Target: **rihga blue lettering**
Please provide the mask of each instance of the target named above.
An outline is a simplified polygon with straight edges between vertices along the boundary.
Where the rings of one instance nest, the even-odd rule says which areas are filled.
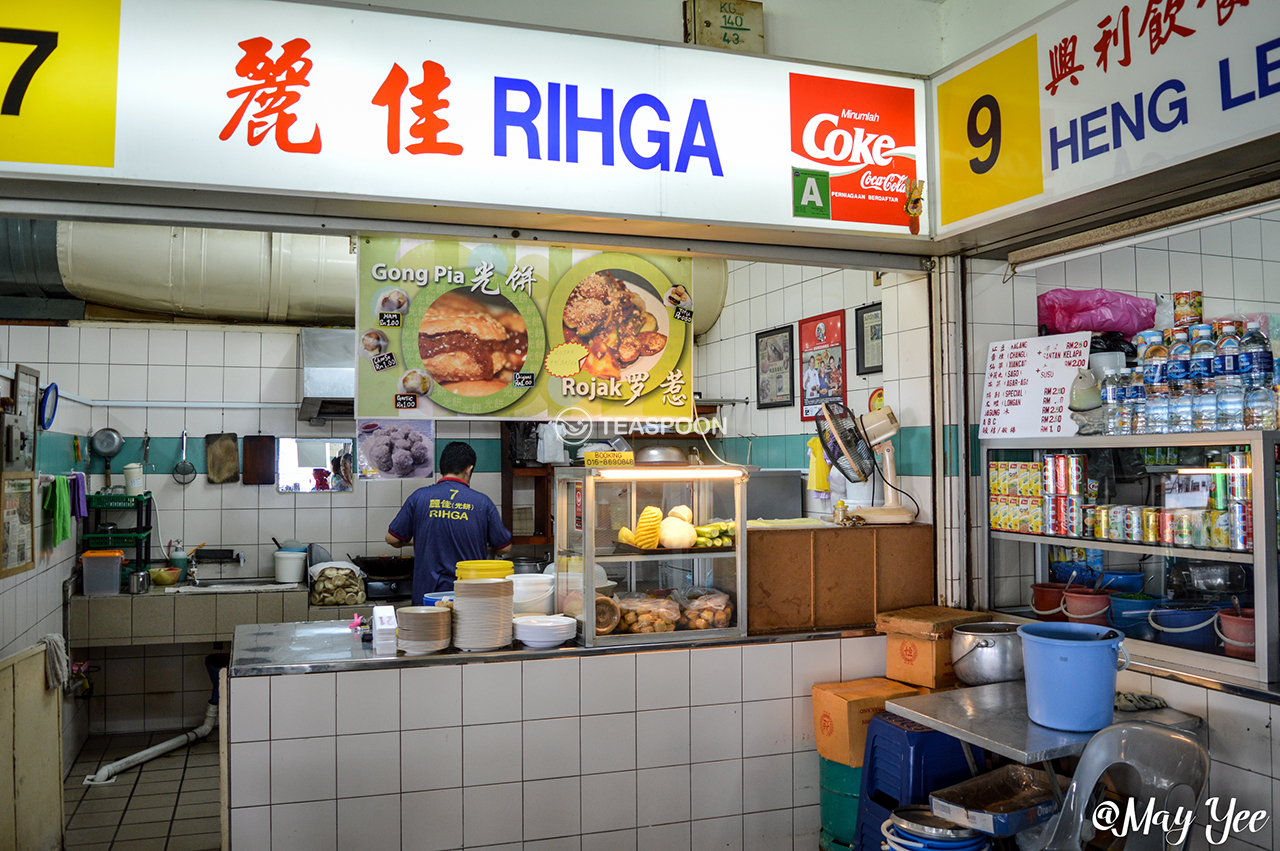
[[[565,116],[566,162],[578,163],[578,135],[582,132],[593,132],[601,134],[602,164],[608,166],[614,166],[613,89],[601,89],[601,115],[598,119],[580,116],[578,109],[578,86],[569,84],[565,88]]]
[[[649,94],[638,94],[629,99],[621,111],[619,122],[619,131],[620,143],[624,154],[628,161],[637,167],[646,170],[658,167],[665,172],[670,168],[670,135],[668,131],[652,129],[647,132],[647,140],[658,147],[651,155],[643,156],[635,148],[632,126],[638,111],[646,107],[652,110],[660,122],[669,123],[669,112],[658,98]]]
[[[537,88],[529,81],[516,78],[494,77],[494,156],[507,156],[507,128],[524,130],[527,142],[527,155],[529,159],[540,159],[539,133],[533,122],[541,110],[541,96]],[[512,110],[508,104],[508,97],[511,92],[520,92],[526,95],[529,102],[525,110]]]
[[[687,172],[690,157],[697,156],[707,158],[713,176],[723,176],[723,171],[718,153],[706,102],[701,99],[693,99],[682,139],[675,170],[677,172]],[[703,141],[702,145],[695,142],[700,131]]]

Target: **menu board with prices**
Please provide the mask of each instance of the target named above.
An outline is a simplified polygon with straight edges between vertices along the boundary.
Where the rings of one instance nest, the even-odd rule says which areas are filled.
[[[1071,385],[1079,370],[1086,367],[1089,353],[1090,333],[1078,333],[992,343],[989,349],[982,407],[980,438],[1009,438],[1075,435],[1078,426],[1071,418],[1068,406]]]

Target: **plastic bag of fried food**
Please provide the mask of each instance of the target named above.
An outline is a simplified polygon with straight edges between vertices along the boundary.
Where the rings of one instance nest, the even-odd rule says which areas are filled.
[[[681,629],[702,629],[723,628],[731,625],[733,616],[733,607],[727,594],[712,588],[689,587],[678,590],[672,595],[682,610],[676,626]]]
[[[676,623],[680,616],[680,608],[677,602],[669,598],[653,598],[641,593],[630,592],[616,595],[616,599],[621,615],[616,631],[620,633],[630,633],[641,634],[671,632],[676,629]]]

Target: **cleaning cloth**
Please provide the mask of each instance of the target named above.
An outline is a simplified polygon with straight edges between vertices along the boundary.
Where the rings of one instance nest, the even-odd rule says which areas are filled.
[[[85,474],[81,472],[75,472],[69,477],[70,507],[72,516],[81,519],[88,518],[87,499],[87,490]]]
[[[52,484],[46,490],[43,506],[51,516],[53,521],[52,537],[54,546],[71,537],[71,505],[68,480],[66,476],[54,476]]]
[[[826,460],[820,439],[815,436],[810,438],[807,444],[809,451],[809,466],[808,489],[820,493],[829,493],[828,474],[830,467]]]
[[[1162,697],[1152,694],[1141,694],[1130,692],[1117,692],[1115,696],[1114,708],[1119,711],[1135,711],[1159,709],[1169,706]]]

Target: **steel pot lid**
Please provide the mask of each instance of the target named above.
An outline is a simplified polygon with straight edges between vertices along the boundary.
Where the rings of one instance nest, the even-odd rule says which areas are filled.
[[[907,832],[923,838],[944,839],[962,839],[975,837],[979,835],[978,831],[935,816],[928,805],[914,805],[896,808],[891,815],[891,821],[897,827]]]
[[[91,438],[91,447],[94,452],[104,457],[109,458],[113,457],[119,453],[123,447],[124,440],[118,431],[109,427],[98,430]]]
[[[953,634],[989,636],[993,635],[1016,634],[1019,624],[1008,622],[983,622],[958,625],[953,628]]]
[[[635,452],[634,458],[637,465],[651,464],[684,466],[688,464],[688,455],[677,447],[656,445],[644,447]]]

